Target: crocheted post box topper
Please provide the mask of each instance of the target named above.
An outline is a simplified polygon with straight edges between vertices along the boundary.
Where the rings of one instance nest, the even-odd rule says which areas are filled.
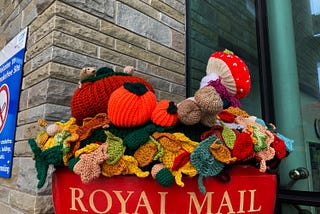
[[[77,124],[81,126],[83,119],[89,117],[93,117],[99,113],[107,113],[108,103],[110,97],[113,92],[120,87],[126,82],[137,83],[143,83],[151,92],[155,92],[151,84],[145,80],[139,77],[130,75],[124,72],[113,72],[112,69],[101,68],[96,71],[96,76],[91,76],[81,81],[81,88],[77,88],[74,93],[72,97],[71,104],[71,113],[72,117],[76,118]]]

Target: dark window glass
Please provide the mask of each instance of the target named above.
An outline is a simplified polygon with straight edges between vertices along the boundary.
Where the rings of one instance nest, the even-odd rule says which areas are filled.
[[[188,96],[193,96],[195,91],[199,89],[199,85],[201,78],[205,76],[206,72],[206,66],[209,58],[212,53],[226,49],[233,51],[233,53],[243,59],[249,68],[251,77],[251,90],[248,96],[240,100],[242,109],[246,110],[251,115],[261,117],[261,106],[259,76],[259,65],[257,45],[256,27],[255,0],[234,0],[230,1],[220,0],[208,0],[204,1],[190,0],[187,7],[187,76],[188,82],[187,84]]]

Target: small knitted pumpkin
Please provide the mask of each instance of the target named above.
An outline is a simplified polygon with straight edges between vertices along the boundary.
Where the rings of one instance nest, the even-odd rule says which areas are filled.
[[[133,76],[123,72],[115,72],[111,69],[105,67],[98,69],[95,76],[91,76],[81,81],[81,88],[77,88],[74,93],[72,97],[71,104],[71,115],[75,118],[78,125],[81,125],[84,118],[90,117],[94,117],[97,113],[107,113],[108,102],[111,94],[112,93],[126,82],[130,82],[135,83],[139,82],[144,84],[151,92],[154,92],[152,85],[144,79],[136,76]]]
[[[115,125],[121,127],[132,127],[141,125],[145,123],[150,120],[152,113],[156,106],[156,97],[154,93],[149,90],[143,83],[132,83],[129,82],[125,83],[111,94],[108,104],[107,112],[111,122]]]
[[[173,101],[167,100],[161,100],[157,105],[152,113],[151,118],[152,122],[157,125],[162,126],[166,126],[164,127],[170,126],[174,126],[178,121],[177,107],[175,103]]]

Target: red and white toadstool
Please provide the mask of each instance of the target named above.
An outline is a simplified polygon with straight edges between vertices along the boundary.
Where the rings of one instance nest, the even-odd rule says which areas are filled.
[[[248,68],[244,61],[237,56],[233,52],[226,50],[222,52],[216,52],[211,55],[208,61],[206,72],[207,76],[213,73],[217,74],[221,79],[221,83],[226,87],[229,92],[237,98],[243,98],[249,93],[251,84],[250,76]]]

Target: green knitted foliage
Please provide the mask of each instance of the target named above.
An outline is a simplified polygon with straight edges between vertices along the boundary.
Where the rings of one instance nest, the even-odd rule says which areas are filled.
[[[107,141],[109,144],[108,148],[107,153],[109,156],[109,157],[106,161],[107,164],[114,164],[120,160],[124,153],[126,148],[125,147],[123,144],[123,140],[120,138],[112,134],[111,132],[107,131],[106,130],[107,140]]]
[[[89,137],[84,140],[83,139],[80,143],[80,148],[82,148],[89,144],[97,142],[106,142],[107,136],[105,133],[105,129],[101,128],[98,128],[94,130]]]
[[[37,187],[40,188],[43,186],[46,180],[49,165],[52,165],[56,167],[63,166],[64,166],[63,160],[62,145],[60,145],[54,146],[46,150],[42,151],[38,146],[35,140],[33,139],[29,139],[28,142],[30,146],[33,153],[34,153],[35,165],[37,172],[38,183]]]
[[[142,145],[146,143],[149,139],[150,134],[148,132],[145,127],[135,131],[129,134],[124,138],[123,142],[124,146],[127,146],[130,150],[134,150],[134,151],[140,147]]]
[[[111,73],[114,73],[114,70],[112,68],[106,67],[102,67],[98,69],[97,68],[96,75],[97,76],[99,76]]]
[[[161,160],[162,156],[164,155],[165,151],[162,145],[151,136],[150,137],[148,142],[150,143],[154,143],[157,147],[157,151],[154,157],[153,158],[154,161],[159,160]]]
[[[216,160],[210,151],[210,145],[216,141],[218,139],[216,135],[211,135],[211,136],[200,142],[200,143],[191,154],[190,158],[192,165],[196,168],[199,173],[198,182],[198,187],[201,192],[204,193],[206,192],[206,188],[204,186],[202,181],[204,177],[215,176],[219,174],[223,169],[224,168],[224,164]]]
[[[172,133],[180,132],[183,133],[189,138],[193,141],[200,142],[202,133],[203,133],[210,130],[210,127],[204,126],[203,124],[199,123],[192,125],[193,126],[182,124],[184,123],[177,123],[175,126],[170,129],[167,130],[167,132]]]
[[[70,149],[70,146],[69,145],[65,145],[64,142],[66,139],[72,136],[67,130],[64,130],[59,133],[57,133],[54,137],[54,139],[56,143],[56,145],[61,145],[63,146],[62,149],[63,154],[65,154],[69,153]]]
[[[233,149],[235,142],[236,138],[236,134],[232,131],[233,130],[229,128],[222,123],[223,128],[222,135],[223,138],[227,147],[230,149]]]
[[[253,136],[258,140],[258,142],[254,144],[254,150],[257,152],[259,152],[266,148],[267,148],[267,142],[266,144],[267,136],[267,135],[260,131],[258,127],[252,126],[254,130],[253,132]]]
[[[130,76],[130,75],[124,72],[114,72],[111,68],[103,67],[98,69],[95,76],[90,76],[81,81],[81,83],[90,82],[94,82],[101,79],[112,76]]]
[[[157,131],[159,132],[163,132],[172,128],[173,127],[165,127],[157,126],[151,123],[141,128],[131,132],[124,138],[123,143],[128,149],[134,151],[144,144],[149,140],[150,135]]]
[[[73,170],[73,169],[76,164],[80,159],[81,158],[74,158],[76,157],[69,159],[68,163],[68,167],[72,172]]]

